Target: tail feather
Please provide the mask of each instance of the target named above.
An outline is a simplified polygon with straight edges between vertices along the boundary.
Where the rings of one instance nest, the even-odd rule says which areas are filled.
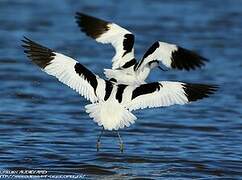
[[[132,124],[134,123],[137,118],[130,112],[122,106],[117,102],[111,102],[105,101],[107,102],[102,102],[85,106],[87,114],[88,112],[91,118],[93,118],[96,123],[98,123],[99,126],[103,126],[105,128],[103,129],[112,130],[117,130],[121,128],[128,127]]]

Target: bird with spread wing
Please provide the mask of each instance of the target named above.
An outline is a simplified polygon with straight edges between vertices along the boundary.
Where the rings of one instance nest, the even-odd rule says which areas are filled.
[[[181,70],[193,70],[204,66],[207,59],[203,57],[194,51],[189,50],[174,44],[170,44],[165,42],[160,41],[156,41],[145,53],[143,57],[140,61],[137,61],[134,55],[134,46],[135,36],[131,32],[120,26],[114,23],[103,20],[80,12],[77,12],[75,17],[76,21],[82,32],[83,32],[88,36],[96,40],[97,42],[105,44],[111,44],[115,49],[115,54],[112,60],[112,69],[104,69],[104,73],[106,77],[114,82],[120,83],[131,84],[140,84],[144,83],[149,74],[152,69],[157,67],[164,70],[160,65],[161,63],[164,67]]]
[[[120,142],[120,150],[123,151],[123,142],[118,130],[125,127],[128,127],[135,122],[136,117],[132,112],[136,110],[145,108],[164,107],[177,104],[182,105],[207,97],[215,92],[217,87],[213,85],[166,81],[159,81],[151,83],[139,84],[127,84],[115,83],[112,81],[104,79],[95,74],[76,60],[37,43],[25,37],[23,40],[24,51],[29,59],[46,73],[57,78],[61,82],[65,84],[74,90],[91,103],[85,106],[86,111],[89,115],[98,125],[103,127],[100,135],[97,140],[97,150],[99,150],[100,144],[100,140],[104,130],[116,131]],[[132,55],[127,55],[133,51],[133,50],[127,52],[127,47],[119,58]],[[90,32],[92,36],[99,36],[99,34]],[[121,65],[123,60],[115,59],[115,62],[120,61]],[[100,30],[103,26],[100,23]]]

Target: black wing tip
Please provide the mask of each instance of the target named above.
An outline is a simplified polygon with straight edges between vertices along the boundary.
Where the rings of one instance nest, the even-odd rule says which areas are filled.
[[[75,19],[77,24],[80,25],[81,25],[81,19],[84,17],[89,16],[85,14],[80,12],[76,12],[75,15]]]
[[[32,46],[37,47],[49,49],[45,47],[32,40],[31,39],[26,37],[27,36],[23,36],[23,39],[21,41],[23,42],[22,46],[25,47],[27,46],[28,47]]]
[[[99,23],[106,24],[104,25],[111,23],[107,21],[93,16],[85,13],[80,12],[76,12],[75,15],[76,22],[81,25],[86,25],[82,23],[87,23],[82,21],[89,21],[90,24],[95,23],[101,24]]]
[[[97,18],[81,12],[76,12],[75,18],[78,25],[81,31],[85,33],[88,37],[89,36],[95,39],[96,39],[102,35],[104,33],[109,30],[109,28],[108,24],[110,24],[109,22],[102,19]]]
[[[29,41],[31,40],[25,36],[24,35],[22,41],[21,39],[22,42]]]
[[[23,35],[23,40],[31,41],[27,36]]]
[[[75,14],[75,18],[78,20],[82,18],[96,18],[88,14],[81,12],[77,11]]]
[[[85,16],[85,14],[79,11],[78,10],[75,14],[76,18],[78,16],[82,16],[84,14]]]
[[[195,51],[189,50],[179,46],[177,46],[177,50],[172,52],[172,60],[171,67],[175,69],[182,70],[190,71],[191,70],[201,69],[208,61],[209,63],[209,59],[202,56],[198,53]]]
[[[30,48],[31,43],[32,41],[28,38],[26,36],[22,36],[24,37],[21,39],[22,44],[20,45],[25,49],[24,52],[27,53],[29,48]]]
[[[200,99],[202,99],[208,97],[213,94],[217,91],[219,87],[218,85],[204,84],[197,84],[189,83],[185,83],[184,85],[183,83],[183,88],[187,97],[187,98],[189,102],[196,101]]]
[[[44,69],[47,65],[49,65],[51,60],[53,60],[55,55],[53,50],[52,50],[37,43],[33,41],[25,36],[24,35],[22,40],[20,40],[24,43],[21,45],[24,49],[24,52],[30,60],[39,66]]]
[[[20,45],[25,48],[25,47],[30,45],[33,41],[28,38],[25,36],[23,36],[23,39],[21,41],[23,44]]]
[[[75,15],[78,17],[79,15],[79,17],[84,16],[91,16],[89,14],[81,12],[82,11],[76,11]]]

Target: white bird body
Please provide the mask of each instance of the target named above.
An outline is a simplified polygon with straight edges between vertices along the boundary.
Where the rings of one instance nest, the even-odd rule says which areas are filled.
[[[129,127],[130,125],[134,123],[137,118],[121,104],[116,100],[111,98],[112,99],[102,102],[102,101],[98,103],[86,105],[85,108],[86,108],[86,112],[90,114],[89,115],[99,126],[103,126],[105,130],[117,130],[125,127]]]
[[[141,70],[137,71],[132,70],[133,67],[126,69],[116,69],[118,70],[112,69],[104,69],[104,73],[106,77],[106,78],[110,79],[114,79],[115,82],[119,84],[130,84],[128,85],[137,84],[142,84],[146,83],[145,80],[148,76],[151,70],[149,67],[144,67],[141,72]]]

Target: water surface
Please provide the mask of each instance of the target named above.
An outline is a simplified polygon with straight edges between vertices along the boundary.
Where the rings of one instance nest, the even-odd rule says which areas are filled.
[[[189,0],[184,1],[174,0],[168,2],[143,0],[137,1],[78,1],[71,0],[67,1],[32,1],[2,0],[0,4],[0,77],[1,81],[0,102],[0,169],[45,169],[50,174],[84,174],[87,179],[101,178],[112,179],[130,179],[134,178],[165,179],[216,179],[230,178],[239,179],[242,175],[242,146],[241,142],[242,136],[241,90],[242,66],[241,60],[242,34],[242,1],[216,0],[193,1]],[[219,84],[220,88],[217,94],[208,99],[184,106],[173,106],[168,108],[144,110],[135,112],[138,118],[137,123],[121,131],[125,144],[125,151],[122,155],[119,151],[118,140],[115,134],[108,133],[103,137],[101,151],[96,153],[96,139],[101,129],[92,121],[84,111],[87,101],[69,88],[42,72],[27,60],[20,45],[23,34],[51,48],[77,59],[94,72],[103,77],[103,68],[109,68],[111,59],[114,52],[110,46],[101,45],[86,37],[80,32],[73,18],[76,11],[82,11],[117,23],[127,28],[137,36],[135,45],[137,58],[142,57],[145,50],[157,40],[175,43],[188,48],[197,50],[211,61],[201,70],[189,72],[181,72],[177,71],[161,72],[155,69],[148,81],[165,80],[177,80],[182,81]]]

